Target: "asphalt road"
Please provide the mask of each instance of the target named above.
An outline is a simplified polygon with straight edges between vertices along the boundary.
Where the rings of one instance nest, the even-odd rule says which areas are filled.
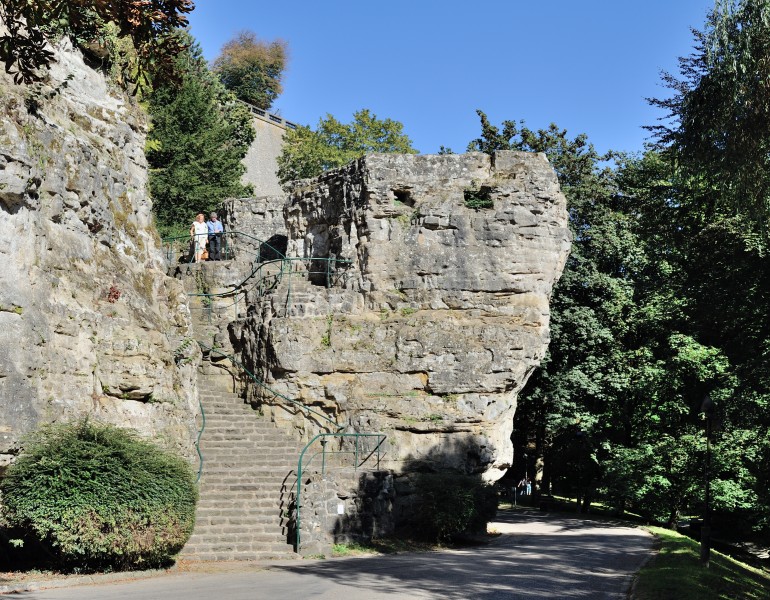
[[[530,512],[501,512],[491,527],[502,534],[489,545],[459,550],[377,557],[340,558],[320,561],[266,562],[259,566],[235,565],[225,573],[174,573],[144,580],[26,592],[13,596],[25,600],[188,600],[332,599],[380,600],[415,599],[499,599],[548,598],[606,600],[624,600],[634,573],[651,554],[653,538],[644,531],[617,524]]]

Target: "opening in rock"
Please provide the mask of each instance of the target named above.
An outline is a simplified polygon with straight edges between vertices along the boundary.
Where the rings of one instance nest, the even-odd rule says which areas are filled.
[[[411,207],[415,205],[415,201],[412,196],[411,191],[404,189],[392,189],[393,193],[395,197],[395,201],[397,202]]]

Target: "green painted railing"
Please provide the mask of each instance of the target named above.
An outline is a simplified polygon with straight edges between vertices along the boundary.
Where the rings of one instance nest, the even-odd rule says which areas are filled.
[[[347,272],[341,272],[337,269],[337,265],[351,265],[352,261],[336,258],[305,258],[289,257],[263,262],[255,266],[249,275],[226,291],[215,293],[189,293],[188,296],[201,298],[205,305],[199,308],[191,307],[191,310],[200,310],[208,314],[210,324],[214,306],[214,300],[218,298],[232,298],[232,303],[215,307],[220,311],[234,308],[236,319],[238,303],[244,301],[249,292],[256,291],[256,297],[261,298],[269,291],[275,288],[284,277],[290,278],[286,301],[287,308],[291,301],[291,278],[299,276],[318,279],[320,277],[326,287],[332,287],[348,276]]]
[[[260,262],[284,257],[284,253],[280,251],[268,242],[245,232],[235,231],[223,231],[222,236],[222,248],[221,252],[223,260],[231,260],[238,250],[237,246],[240,239],[255,246],[257,250],[254,254],[254,262]],[[193,236],[188,234],[179,236],[170,237],[162,239],[162,248],[164,256],[169,263],[181,262],[186,263],[194,263],[195,253],[193,247]],[[201,234],[197,237],[204,237],[208,239],[208,234]],[[181,257],[185,259],[180,261]]]
[[[218,349],[208,345],[203,342],[197,341],[202,351],[212,353],[227,359],[245,373],[254,383],[274,396],[293,406],[299,410],[304,412],[307,418],[313,415],[326,424],[319,423],[323,426],[335,432],[338,432],[345,427],[340,425],[325,414],[312,408],[277,391],[271,388],[250,371],[239,361],[233,356],[225,353]]]
[[[199,468],[197,473],[196,482],[197,484],[200,481],[202,474],[204,463],[204,457],[201,448],[200,444],[201,438],[205,429],[206,423],[206,417],[203,405],[199,395],[199,406],[202,418],[201,427],[198,433],[195,446],[196,446],[196,450],[199,457]]]
[[[380,433],[347,433],[336,432],[318,434],[310,440],[302,450],[298,460],[296,490],[295,494],[296,514],[296,546],[295,551],[300,553],[301,545],[301,499],[303,468],[320,455],[321,459],[321,473],[323,478],[326,470],[327,455],[352,455],[354,468],[356,470],[368,461],[376,456],[376,470],[380,469],[381,449],[387,435]],[[354,448],[350,450],[327,450],[329,438],[339,438],[343,441],[347,438],[354,438]],[[309,456],[308,463],[303,464],[306,453],[317,440],[320,440],[321,450]],[[359,442],[363,439],[374,438],[375,444],[373,448],[361,448]]]

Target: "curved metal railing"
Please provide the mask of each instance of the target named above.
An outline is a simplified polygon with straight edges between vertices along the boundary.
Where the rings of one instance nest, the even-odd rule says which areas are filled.
[[[315,258],[285,257],[279,259],[266,261],[255,265],[250,273],[241,281],[231,286],[231,289],[221,292],[190,292],[187,296],[201,298],[203,306],[199,308],[191,307],[191,310],[200,310],[208,315],[209,323],[211,323],[214,310],[222,312],[234,307],[236,319],[238,316],[237,307],[240,301],[246,301],[249,293],[256,293],[255,299],[261,298],[277,287],[284,277],[288,277],[290,285],[287,292],[286,307],[291,303],[291,277],[303,276],[320,281],[327,287],[332,287],[349,276],[347,269],[340,271],[336,265],[351,265],[352,261],[334,258]],[[214,300],[232,298],[231,303],[214,307]]]
[[[227,359],[245,373],[254,383],[274,396],[290,404],[299,410],[304,412],[308,419],[312,415],[323,421],[326,421],[326,425],[320,424],[319,425],[326,427],[336,433],[344,429],[344,426],[339,424],[325,414],[310,407],[275,390],[270,387],[255,375],[233,356],[225,353],[218,349],[203,342],[197,341],[202,351],[212,353]]]
[[[222,245],[221,253],[224,260],[231,260],[237,251],[239,238],[243,238],[245,244],[256,246],[256,251],[254,255],[254,262],[257,263],[272,259],[285,258],[285,253],[277,248],[271,243],[244,232],[234,230],[232,231],[224,231],[221,235]],[[179,263],[195,263],[194,241],[196,237],[208,238],[208,234],[199,234],[195,236],[186,235],[168,237],[161,240],[164,257],[170,264]]]

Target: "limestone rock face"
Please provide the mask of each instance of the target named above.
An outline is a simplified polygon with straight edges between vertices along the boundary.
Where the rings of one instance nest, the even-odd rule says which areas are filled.
[[[131,427],[162,440],[188,454],[192,451],[195,407],[194,370],[198,355],[196,344],[184,343],[191,327],[186,297],[180,284],[166,275],[158,239],[152,226],[144,155],[145,123],[141,112],[119,93],[111,90],[104,77],[86,66],[77,52],[60,47],[46,83],[16,87],[8,75],[0,73],[0,259],[4,265],[0,272],[0,464],[18,450],[21,436],[44,422],[59,421],[88,414],[100,420]]]
[[[480,473],[488,480],[500,478],[512,459],[510,436],[518,392],[544,355],[549,339],[549,297],[567,259],[570,243],[565,199],[545,155],[503,151],[492,157],[482,154],[429,156],[370,155],[346,167],[295,184],[285,207],[289,256],[305,258],[295,276],[286,276],[268,293],[252,299],[262,313],[232,329],[246,360],[274,390],[332,415],[351,430],[387,433],[386,466],[400,472],[424,466]],[[309,422],[275,408],[276,419],[289,418],[298,426]],[[256,398],[271,403],[270,393],[255,388]]]

